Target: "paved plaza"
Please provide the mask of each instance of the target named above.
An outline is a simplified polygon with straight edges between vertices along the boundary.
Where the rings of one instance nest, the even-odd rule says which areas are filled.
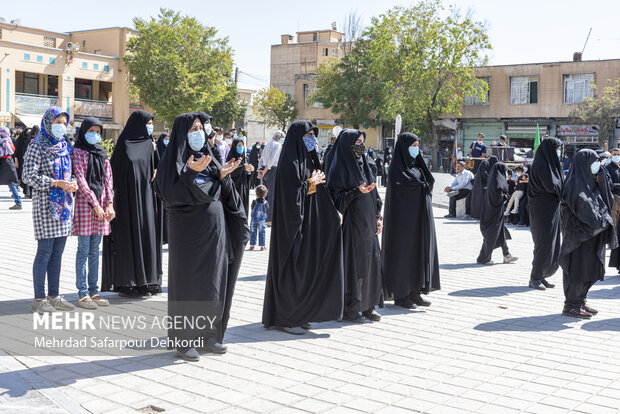
[[[197,364],[176,360],[171,352],[130,357],[78,357],[10,356],[0,350],[0,412],[97,413],[159,412],[172,413],[206,412],[255,413],[399,413],[407,411],[429,413],[503,413],[518,412],[547,414],[571,412],[599,414],[620,412],[620,277],[610,268],[606,280],[595,285],[590,294],[590,304],[601,312],[590,321],[578,321],[561,315],[563,296],[560,271],[549,280],[558,287],[543,292],[527,288],[532,258],[532,240],[528,229],[511,227],[510,252],[521,259],[513,265],[478,266],[475,262],[482,240],[476,221],[443,219],[446,209],[435,207],[442,289],[427,296],[433,306],[409,311],[386,303],[381,322],[358,324],[333,322],[314,324],[314,329],[300,338],[275,330],[265,330],[260,323],[268,252],[247,251],[243,261],[225,341],[229,353],[219,356],[204,354]],[[23,211],[8,211],[12,204],[7,187],[0,187],[0,310],[29,321],[32,290],[31,270],[36,244],[33,236],[30,199],[25,201]],[[70,238],[65,249],[60,292],[75,304],[76,300],[74,260],[78,240]],[[449,175],[437,174],[437,193],[452,179]],[[149,301],[166,301],[166,294],[134,303],[137,308]],[[121,300],[116,294],[103,294],[111,300],[111,309]],[[494,252],[494,260],[501,263],[501,249]],[[448,201],[439,194],[435,200],[439,205]]]

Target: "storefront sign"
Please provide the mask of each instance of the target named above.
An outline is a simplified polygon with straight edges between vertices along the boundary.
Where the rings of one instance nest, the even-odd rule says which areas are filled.
[[[562,136],[572,135],[591,136],[599,136],[599,125],[560,125],[557,131],[557,135]]]

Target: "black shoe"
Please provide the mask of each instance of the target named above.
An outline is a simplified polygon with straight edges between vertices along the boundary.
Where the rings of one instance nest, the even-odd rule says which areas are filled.
[[[149,297],[153,295],[150,293],[147,285],[143,285],[145,286],[138,286],[134,289],[143,297]]]
[[[427,307],[431,305],[431,302],[426,300],[425,299],[421,297],[420,293],[416,293],[411,295],[411,298],[416,305],[418,306],[422,306]]]
[[[200,357],[200,356],[196,349],[192,347],[187,349],[183,348],[177,348],[176,352],[178,357],[191,362],[195,362],[199,361]]]
[[[547,290],[541,280],[530,280],[528,286],[533,289],[545,291],[543,290]]]
[[[539,281],[547,288],[554,288],[555,286],[555,284],[550,283],[544,279],[543,279]]]
[[[564,307],[562,314],[564,316],[566,316],[581,319],[591,319],[592,315],[592,314],[581,309],[579,307],[575,308],[570,308]]]
[[[447,214],[449,215],[444,215],[444,218],[456,218],[456,216],[451,214]]]
[[[358,312],[350,308],[348,308],[344,311],[343,316],[343,320],[345,320],[351,322],[360,323],[364,322],[364,317]]]
[[[583,302],[581,306],[581,310],[591,314],[592,315],[596,315],[598,314],[598,310],[595,309],[588,306],[587,306],[585,302]]]
[[[132,299],[139,299],[143,297],[135,288],[125,287],[120,287],[118,291],[119,296]]]
[[[309,323],[303,323],[301,326],[302,329],[306,330],[310,330],[312,329],[312,325]]]
[[[483,262],[477,261],[477,264],[481,265],[485,265],[489,266],[494,265],[494,262],[493,261]]]
[[[397,307],[398,306],[409,309],[414,309],[418,308],[414,301],[411,298],[407,297],[403,299],[395,300],[394,303]]]
[[[362,314],[365,318],[374,322],[377,322],[381,320],[381,315],[373,308],[366,311],[362,312]]]
[[[214,337],[210,337],[205,344],[204,349],[205,351],[217,354],[225,354],[227,351],[227,347],[218,342],[217,341]]]

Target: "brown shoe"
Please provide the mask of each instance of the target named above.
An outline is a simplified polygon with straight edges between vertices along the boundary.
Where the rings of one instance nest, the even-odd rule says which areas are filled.
[[[8,209],[10,210],[22,210],[22,206],[20,206],[16,204],[14,205],[13,206]]]

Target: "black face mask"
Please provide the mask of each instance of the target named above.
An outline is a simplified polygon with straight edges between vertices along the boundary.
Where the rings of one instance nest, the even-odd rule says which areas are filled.
[[[363,143],[359,144],[354,144],[352,148],[352,149],[354,153],[357,158],[361,157],[364,153],[366,149]]]

